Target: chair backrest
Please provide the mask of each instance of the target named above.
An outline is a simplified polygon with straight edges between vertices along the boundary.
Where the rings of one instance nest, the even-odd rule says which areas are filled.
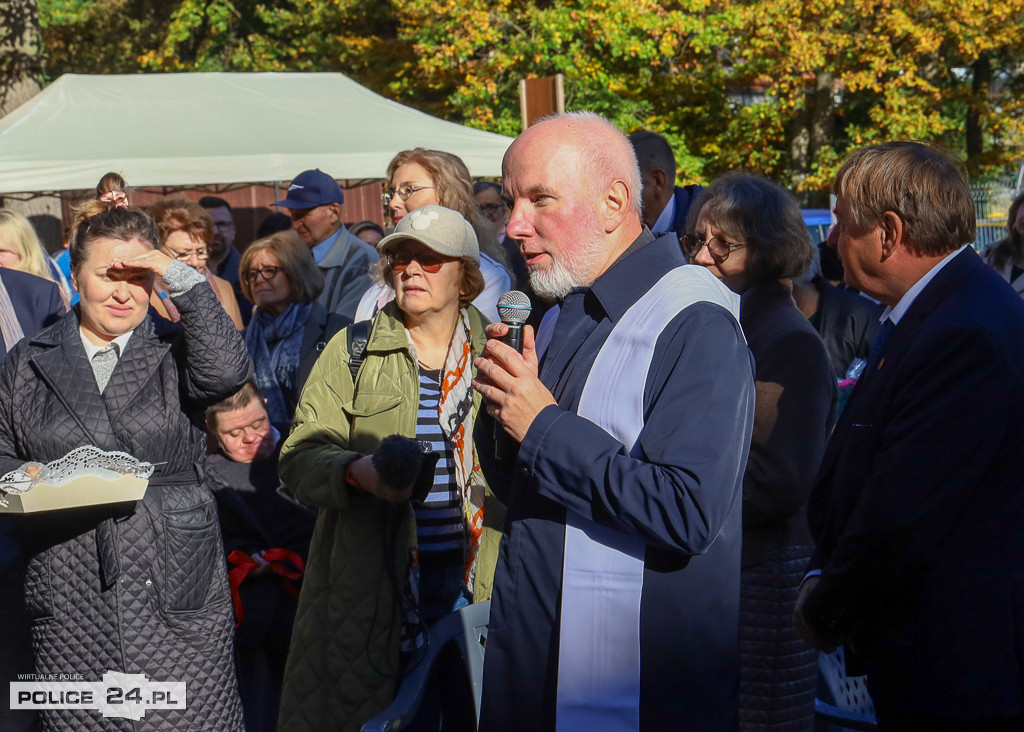
[[[841,646],[833,653],[819,653],[819,687],[823,685],[831,699],[816,699],[815,711],[819,718],[838,723],[849,729],[872,730],[876,728],[874,706],[866,686],[865,677],[850,677],[846,675],[844,651]]]
[[[444,649],[455,643],[465,667],[471,690],[474,706],[474,719],[478,725],[481,703],[483,665],[490,606],[490,601],[468,605],[442,618],[430,629],[424,658],[404,677],[394,701],[386,710],[364,723],[360,732],[396,732],[408,726],[415,717],[423,699],[432,670]]]
[[[483,667],[490,607],[490,600],[483,602],[470,604],[456,613],[461,621],[462,632],[455,637],[460,647],[473,693],[477,721],[479,722],[481,702]]]

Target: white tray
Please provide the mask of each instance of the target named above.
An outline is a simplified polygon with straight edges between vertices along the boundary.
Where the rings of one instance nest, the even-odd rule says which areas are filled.
[[[146,492],[148,480],[132,475],[124,475],[112,480],[108,480],[96,477],[85,476],[71,480],[59,486],[42,483],[36,485],[26,492],[18,494],[12,493],[5,495],[9,506],[0,505],[0,513],[19,513],[23,514],[141,500]]]

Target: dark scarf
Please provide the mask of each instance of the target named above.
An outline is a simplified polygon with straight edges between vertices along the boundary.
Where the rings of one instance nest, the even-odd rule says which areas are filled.
[[[260,310],[256,310],[246,334],[245,343],[253,361],[256,381],[267,400],[267,408],[271,423],[280,429],[288,430],[297,400],[297,376],[300,360],[304,329],[312,308],[312,303],[292,303],[276,318]]]

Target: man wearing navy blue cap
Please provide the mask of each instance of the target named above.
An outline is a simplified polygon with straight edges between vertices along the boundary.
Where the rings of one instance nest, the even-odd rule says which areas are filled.
[[[356,307],[362,295],[371,284],[370,272],[378,257],[374,249],[350,233],[342,222],[341,213],[345,197],[335,179],[318,169],[301,172],[290,184],[286,198],[272,204],[289,209],[293,228],[311,249],[313,255],[325,278],[324,290],[317,299],[328,311],[340,313],[354,319]]]

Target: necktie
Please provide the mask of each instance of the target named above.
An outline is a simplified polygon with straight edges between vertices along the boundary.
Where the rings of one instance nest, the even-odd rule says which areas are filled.
[[[874,370],[880,360],[881,355],[888,340],[896,326],[891,319],[887,319],[882,323],[871,349],[866,367],[864,371],[865,375]]]
[[[91,363],[100,393],[103,392],[118,361],[117,346],[111,345],[106,348],[98,352],[93,357]]]

